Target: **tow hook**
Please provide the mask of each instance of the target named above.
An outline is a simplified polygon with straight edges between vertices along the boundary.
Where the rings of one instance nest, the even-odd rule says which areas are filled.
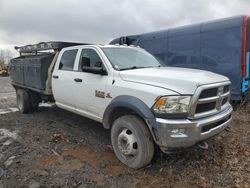
[[[199,146],[200,148],[205,150],[208,149],[209,146],[207,142],[205,141],[201,142],[198,144],[198,148]]]

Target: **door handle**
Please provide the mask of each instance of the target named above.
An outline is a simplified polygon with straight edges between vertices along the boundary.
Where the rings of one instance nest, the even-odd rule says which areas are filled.
[[[77,82],[82,82],[82,79],[78,78],[75,78],[74,81]]]
[[[56,75],[53,75],[54,80],[55,79],[58,79],[60,77]]]

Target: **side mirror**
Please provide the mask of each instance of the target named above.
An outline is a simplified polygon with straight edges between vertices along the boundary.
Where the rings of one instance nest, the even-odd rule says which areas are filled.
[[[108,75],[107,74],[106,70],[103,69],[103,67],[96,67],[82,66],[82,71],[85,72],[96,74],[104,75]]]

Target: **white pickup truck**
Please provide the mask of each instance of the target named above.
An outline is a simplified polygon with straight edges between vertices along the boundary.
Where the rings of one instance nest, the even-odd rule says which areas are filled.
[[[144,50],[136,47],[109,45],[80,45],[72,43],[49,42],[15,48],[20,52],[20,57],[11,60],[10,71],[12,83],[16,90],[18,107],[21,112],[26,113],[36,110],[41,101],[54,101],[57,106],[64,109],[102,123],[103,127],[111,130],[111,140],[114,151],[118,159],[128,166],[137,169],[149,164],[153,157],[155,148],[159,146],[164,153],[173,149],[189,147],[216,135],[224,130],[230,124],[232,109],[230,102],[230,82],[228,78],[211,72],[183,68],[161,67],[160,62]]]

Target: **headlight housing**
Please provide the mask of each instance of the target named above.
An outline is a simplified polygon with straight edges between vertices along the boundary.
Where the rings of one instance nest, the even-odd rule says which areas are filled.
[[[191,97],[192,96],[164,96],[166,97],[162,97],[158,98],[153,107],[153,110],[155,114],[157,117],[170,118],[185,118],[187,117],[189,112],[189,108]]]

